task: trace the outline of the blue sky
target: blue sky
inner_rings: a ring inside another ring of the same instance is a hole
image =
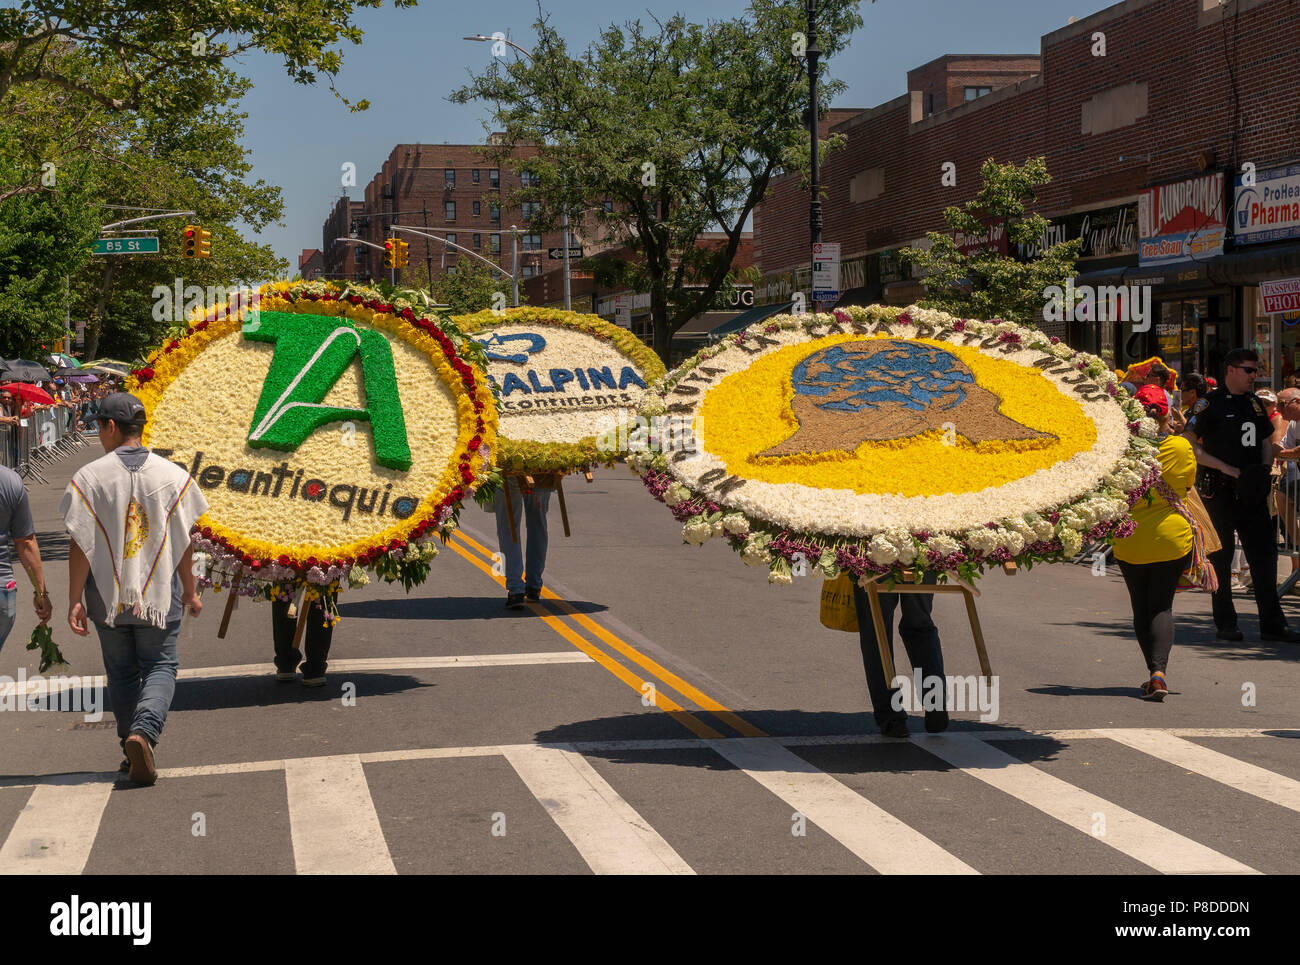
[[[445,97],[491,58],[490,45],[461,40],[462,36],[502,31],[525,48],[532,46],[537,0],[500,0],[492,5],[426,0],[419,8],[363,10],[356,22],[366,32],[363,45],[344,47],[344,65],[336,84],[351,100],[369,99],[370,110],[352,115],[322,83],[310,88],[292,83],[274,58],[258,55],[245,58],[240,68],[256,84],[241,106],[247,113],[244,142],[251,152],[253,176],[282,187],[286,204],[283,226],[269,226],[260,236],[296,269],[300,249],[320,246],[323,220],[342,192],[341,167],[347,160],[356,164],[358,187],[348,191],[356,200],[396,143],[477,143],[484,137],[485,106],[450,104]],[[882,0],[861,5],[865,25],[854,34],[849,49],[830,63],[830,72],[850,86],[834,106],[871,107],[904,93],[907,71],[946,53],[1038,53],[1040,36],[1104,8],[1100,0]],[[605,0],[597,5],[581,0],[550,0],[543,6],[573,51],[583,49],[607,23],[669,16],[682,9],[696,23],[741,15],[745,0]]]

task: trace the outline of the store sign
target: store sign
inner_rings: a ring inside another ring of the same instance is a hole
[[[976,234],[969,234],[959,231],[954,233],[954,240],[958,250],[963,256],[972,257],[984,252],[991,251],[1005,257],[1009,249],[1004,224],[988,226],[987,232]]]
[[[1190,259],[1202,259],[1222,254],[1226,229],[1224,205],[1224,175],[1220,172],[1145,189],[1140,193],[1138,202],[1139,262],[1142,266],[1167,264]]]
[[[710,305],[710,310],[719,311],[742,310],[754,307],[754,291],[751,285],[734,286],[728,290],[720,290],[715,293]],[[683,289],[688,292],[699,292],[708,286],[702,285],[684,285]]]
[[[814,301],[833,301],[839,298],[840,291],[840,276],[841,244],[837,242],[817,242],[812,245],[812,293]]]
[[[1251,185],[1243,184],[1247,177],[1240,174],[1235,178],[1234,199],[1234,236],[1237,243],[1247,244],[1267,242],[1300,236],[1300,164],[1292,166],[1254,173]]]
[[[1264,312],[1268,314],[1278,314],[1300,311],[1300,278],[1287,278],[1285,279],[1273,279],[1261,281],[1259,288]]]
[[[1051,219],[1050,225],[1036,244],[1016,246],[1021,259],[1028,260],[1040,257],[1047,248],[1076,239],[1081,241],[1078,259],[1122,256],[1135,254],[1138,250],[1137,223],[1137,203],[1129,204],[1062,216]]]

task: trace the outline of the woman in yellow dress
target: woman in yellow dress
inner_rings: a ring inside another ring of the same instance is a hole
[[[1130,510],[1137,527],[1131,535],[1115,542],[1114,552],[1127,586],[1133,609],[1134,629],[1151,678],[1141,686],[1142,698],[1161,702],[1168,691],[1165,675],[1174,636],[1172,606],[1181,575],[1190,563],[1193,547],[1193,533],[1189,523],[1162,494],[1164,490],[1182,501],[1195,481],[1197,464],[1195,451],[1188,440],[1171,432],[1168,401],[1165,391],[1152,384],[1141,387],[1135,398],[1145,406],[1147,415],[1159,424],[1159,449],[1163,486],[1159,482]]]

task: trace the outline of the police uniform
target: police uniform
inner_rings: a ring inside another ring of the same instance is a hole
[[[1251,392],[1233,395],[1221,386],[1195,402],[1186,429],[1198,437],[1205,452],[1244,472],[1236,480],[1204,465],[1198,469],[1197,487],[1220,538],[1223,548],[1209,556],[1218,577],[1219,588],[1213,595],[1213,616],[1219,631],[1237,630],[1237,618],[1232,599],[1230,567],[1235,545],[1234,532],[1239,535],[1251,574],[1262,633],[1285,635],[1288,630],[1277,592],[1277,543],[1267,504],[1270,486],[1269,467],[1264,462],[1263,449],[1275,430],[1261,400]]]

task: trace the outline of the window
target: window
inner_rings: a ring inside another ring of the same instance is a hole
[[[354,263],[358,265],[365,263],[367,249],[357,245],[354,250]]]
[[[501,235],[493,233],[489,237],[489,250],[491,254],[499,255],[501,252]]]
[[[521,236],[521,242],[522,250],[527,251],[540,251],[542,247],[542,234],[533,233],[531,234],[525,234]]]
[[[979,86],[973,87],[969,86],[964,88],[964,99],[969,102],[992,91],[992,88],[987,86]]]
[[[457,244],[457,237],[456,233],[447,233],[445,237],[448,242],[452,244]]]
[[[612,200],[606,200],[602,202],[603,210],[607,213],[613,213],[613,204]]]
[[[445,221],[452,222],[456,220],[456,202],[452,201],[447,201],[445,204]]]
[[[482,236],[479,232],[472,235],[472,246],[475,251],[480,251],[482,247]]]
[[[493,281],[500,281],[502,277],[500,270],[493,269],[491,274]]]
[[[536,218],[540,212],[542,205],[538,202],[522,202],[521,208],[522,212],[522,217],[525,222],[530,222]]]
[[[446,273],[449,275],[453,275],[457,274],[457,267],[454,263],[446,267]]]
[[[476,185],[480,183],[480,169],[472,169],[472,183]]]
[[[473,216],[477,218],[481,216],[481,202],[477,200],[472,202]]]
[[[521,268],[521,276],[524,278],[529,278],[540,274],[540,267],[533,264],[524,264]]]
[[[447,168],[444,172],[445,184],[446,188],[451,189],[455,189],[455,169],[451,168]]]
[[[575,248],[579,246],[579,242],[577,236],[570,230],[568,238],[568,243],[571,248]]]
[[[521,186],[525,188],[540,187],[540,175],[532,172],[525,171],[521,173]]]
[[[500,223],[500,206],[495,203],[490,203],[489,210],[490,221],[494,223]]]
[[[500,185],[500,174],[499,169],[489,169],[489,186],[495,189],[499,189]]]

